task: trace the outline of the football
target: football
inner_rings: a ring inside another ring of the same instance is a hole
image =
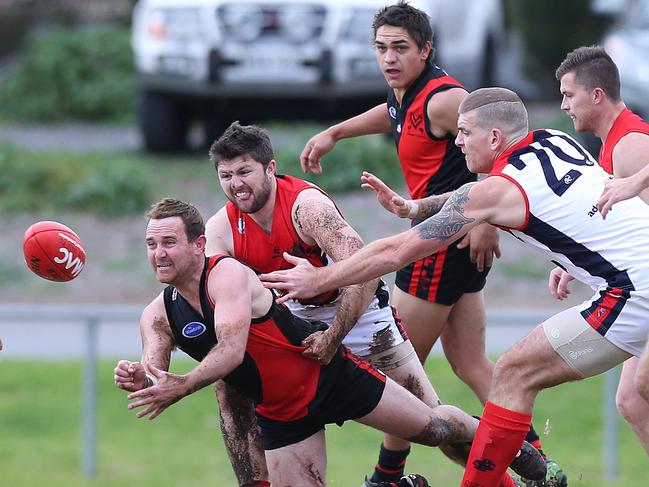
[[[24,256],[27,267],[37,275],[50,281],[63,282],[69,281],[77,277],[81,272],[85,264],[86,256],[81,240],[75,232],[68,227],[60,223],[52,221],[40,221],[30,226],[24,234],[23,243]]]

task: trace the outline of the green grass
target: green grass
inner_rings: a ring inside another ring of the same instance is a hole
[[[81,473],[80,458],[81,438],[80,425],[82,369],[79,362],[43,362],[0,360],[0,449],[2,486],[94,487],[235,486],[235,481],[222,445],[212,389],[207,388],[173,406],[155,421],[139,420],[127,409],[124,394],[112,385],[113,361],[101,361],[99,369],[98,473],[94,479],[86,479]],[[550,425],[549,435],[542,437],[545,448],[570,473],[570,486],[625,487],[644,485],[649,471],[649,462],[638,442],[625,424],[620,425],[619,479],[611,484],[602,480],[602,401],[603,379],[595,378],[584,382],[567,385],[542,393],[538,400],[535,416],[537,429],[542,433],[547,419]],[[363,475],[375,464],[381,433],[353,423],[347,423],[343,428],[327,427],[329,478],[330,486],[352,487],[360,484]],[[458,486],[462,472],[460,468],[448,462],[436,449],[414,446],[408,465],[408,471],[423,473],[435,486]],[[428,372],[444,402],[458,404],[475,415],[482,409],[465,387],[454,378],[446,362],[437,358],[429,361]],[[183,371],[192,366],[190,361],[176,361],[175,371]]]

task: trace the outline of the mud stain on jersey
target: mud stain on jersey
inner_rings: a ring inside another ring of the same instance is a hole
[[[374,333],[370,342],[368,346],[369,350],[369,355],[375,354],[386,350],[393,347],[396,341],[391,329],[390,326],[386,326],[386,327]],[[380,368],[379,364],[375,365]]]

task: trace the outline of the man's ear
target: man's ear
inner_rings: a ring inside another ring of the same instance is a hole
[[[591,96],[593,101],[593,103],[598,104],[602,102],[605,98],[606,95],[603,89],[597,87],[592,90]]]
[[[273,159],[271,159],[268,164],[266,170],[268,174],[270,174],[274,175],[276,172],[276,161]]]
[[[420,57],[423,61],[427,60],[432,49],[432,45],[430,41],[426,41],[426,42],[422,49],[421,48]]]
[[[493,150],[499,148],[504,139],[503,132],[499,129],[494,127],[490,130],[489,139],[490,148]]]
[[[200,253],[205,252],[206,243],[207,239],[206,239],[205,235],[199,235],[194,242],[195,247]]]

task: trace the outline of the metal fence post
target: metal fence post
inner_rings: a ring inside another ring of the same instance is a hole
[[[87,317],[86,324],[86,346],[84,366],[84,375],[82,425],[82,443],[81,448],[82,466],[83,474],[89,478],[96,476],[97,464],[97,356],[98,343],[97,342],[99,318],[93,315]]]
[[[609,370],[605,373],[603,410],[604,420],[604,445],[603,452],[604,476],[609,481],[615,480],[618,476],[618,462],[619,458],[618,445],[618,430],[619,423],[618,418],[618,414],[615,401],[616,391],[619,378],[619,366]]]

